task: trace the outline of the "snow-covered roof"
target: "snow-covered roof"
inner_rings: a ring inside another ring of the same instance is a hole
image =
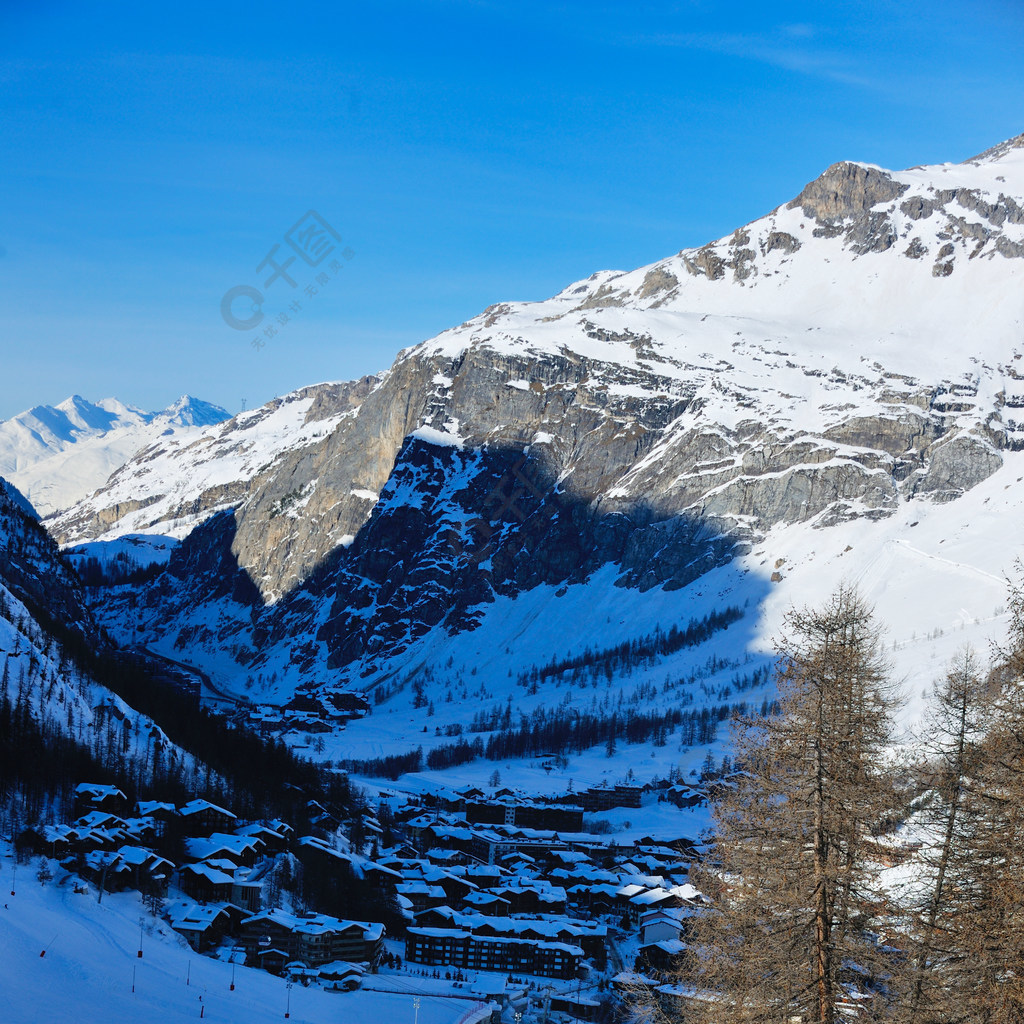
[[[232,812],[224,808],[214,804],[204,799],[195,799],[179,807],[179,813],[183,816],[188,817],[206,811],[210,811],[227,817],[234,820],[236,817]]]
[[[250,836],[215,832],[208,837],[198,837],[186,839],[186,848],[190,856],[200,860],[207,860],[225,852],[237,856],[258,852],[265,845],[259,838]]]
[[[119,789],[112,785],[88,783],[81,783],[75,787],[76,796],[87,797],[94,800],[100,800],[110,798],[116,798],[122,800],[127,799],[124,793]]]

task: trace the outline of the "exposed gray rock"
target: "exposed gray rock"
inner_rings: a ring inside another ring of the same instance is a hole
[[[922,478],[915,488],[916,492],[929,494],[936,500],[947,501],[959,496],[995,472],[1002,465],[1002,457],[989,442],[971,433],[958,433],[951,437],[941,439],[929,448],[927,467]]]
[[[801,207],[806,216],[822,222],[831,222],[858,219],[880,203],[889,203],[899,198],[908,190],[908,186],[897,182],[888,174],[880,169],[844,161],[832,165],[820,176],[808,184],[794,200],[787,204],[787,208]]]

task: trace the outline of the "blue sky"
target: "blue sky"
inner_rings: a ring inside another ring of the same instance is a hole
[[[1024,6],[1014,0],[794,3],[550,3],[437,0],[433,2],[128,4],[0,0],[0,308],[0,417],[77,392],[159,409],[185,391],[235,410],[314,381],[355,377],[388,366],[397,350],[461,322],[497,300],[543,298],[600,268],[632,268],[720,236],[785,201],[835,159],[863,159],[891,167],[963,159],[1024,129]],[[340,236],[335,267],[291,264],[296,290],[256,269],[276,244],[276,260],[292,255],[284,234],[312,209]],[[224,292],[240,283],[263,288],[267,317],[285,310],[307,283],[318,289],[259,351],[250,344],[258,332],[228,328],[219,309]]]

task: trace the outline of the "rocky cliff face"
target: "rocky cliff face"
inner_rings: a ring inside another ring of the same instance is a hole
[[[259,690],[268,675],[292,671],[291,688],[312,678],[352,685],[428,636],[471,628],[488,602],[545,584],[566,587],[612,564],[619,587],[679,589],[753,546],[781,524],[808,523],[823,529],[856,519],[885,519],[909,502],[952,502],[1001,467],[1005,452],[1024,447],[1021,339],[1024,334],[1024,151],[1018,138],[965,164],[894,173],[856,163],[836,163],[788,204],[720,241],[629,273],[602,272],[543,303],[502,304],[405,353],[381,377],[309,388],[209,430],[185,448],[153,446],[122,469],[101,492],[54,522],[64,543],[145,530],[187,538],[162,575],[143,593],[108,597],[101,613],[113,627],[129,619],[142,638],[205,658],[231,656],[239,682]]]

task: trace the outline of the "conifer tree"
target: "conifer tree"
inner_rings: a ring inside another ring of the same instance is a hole
[[[945,1016],[940,1010],[935,1020],[993,1024],[1017,1024],[1024,1019],[1024,589],[1019,579],[1009,585],[1009,636],[1007,645],[1000,653],[1000,665],[994,676],[998,691],[987,711],[988,731],[964,792],[968,805],[951,854],[949,890],[951,897],[942,925],[947,953],[944,965],[950,990]]]
[[[961,1021],[968,1016],[963,989],[970,986],[971,965],[967,961],[963,942],[956,935],[973,914],[972,852],[977,838],[984,833],[982,818],[984,811],[976,783],[983,756],[983,743],[992,713],[992,695],[975,652],[968,648],[959,653],[933,695],[917,754],[922,763],[915,773],[924,790],[913,812],[913,827],[924,835],[923,872],[913,878],[907,903],[912,922],[909,931],[910,995],[905,1005],[905,1018],[923,1024]]]
[[[696,882],[713,899],[713,908],[693,928],[681,981],[712,998],[694,1000],[684,1018],[718,1023],[800,1021],[837,1024],[845,1001],[855,994],[863,1014],[883,1018],[894,1001],[888,951],[878,939],[874,924],[882,902],[871,881],[875,876],[872,830],[891,808],[892,790],[884,765],[884,749],[889,739],[892,698],[870,609],[855,591],[844,586],[819,609],[796,611],[787,616],[787,634],[778,649],[778,714],[740,721],[735,725],[735,774],[717,789],[711,853]]]

